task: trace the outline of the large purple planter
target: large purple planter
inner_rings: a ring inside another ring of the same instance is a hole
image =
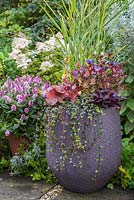
[[[82,118],[81,125],[81,130],[85,130],[85,134],[83,136],[83,131],[80,131],[79,134],[81,138],[82,143],[85,144],[86,150],[77,149],[77,153],[68,148],[71,142],[70,137],[71,131],[69,127],[71,122],[69,116],[65,116],[65,121],[68,122],[68,130],[63,132],[63,123],[57,122],[55,129],[55,135],[49,135],[47,139],[47,144],[46,155],[48,162],[48,164],[53,173],[58,179],[60,184],[69,190],[75,192],[84,193],[88,193],[96,191],[102,188],[111,178],[115,173],[120,165],[121,155],[121,140],[120,119],[118,111],[114,108],[108,108],[103,110],[105,111],[97,117],[96,127],[92,127],[92,125],[85,126],[85,121],[89,122],[86,115],[83,120]],[[66,154],[66,148],[68,152],[66,157],[62,155]]]

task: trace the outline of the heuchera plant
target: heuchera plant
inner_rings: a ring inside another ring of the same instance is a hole
[[[71,76],[71,82],[68,77],[69,76],[64,75],[62,83],[58,85],[51,86],[46,90],[45,95],[46,100],[48,104],[53,105],[54,105],[59,102],[60,103],[64,101],[62,100],[69,100],[74,101],[80,96],[84,94],[90,97],[90,102],[97,104],[102,107],[112,107],[114,106],[119,107],[119,103],[121,99],[119,95],[119,91],[121,90],[121,81],[123,77],[123,72],[122,65],[116,62],[111,62],[113,61],[109,60],[104,56],[100,56],[100,57],[96,63],[95,60],[91,59],[90,60],[86,60],[86,64],[83,66],[78,65],[76,70],[72,71],[69,77]]]
[[[44,101],[43,94],[42,97],[39,93],[39,90],[43,89],[44,91],[49,85],[47,84],[42,82],[39,76],[34,77],[27,75],[23,75],[25,76],[15,78],[15,80],[10,80],[12,79],[8,78],[1,88],[0,91],[0,109],[1,121],[0,119],[2,133],[3,132],[5,132],[5,135],[8,136],[12,133],[12,134],[19,135],[25,135],[29,137],[33,136],[36,131],[36,122],[39,121],[42,114],[41,109],[42,111],[42,106]]]

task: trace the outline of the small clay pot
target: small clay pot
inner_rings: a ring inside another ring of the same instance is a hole
[[[31,142],[26,136],[20,136],[18,137],[12,134],[11,133],[8,137],[8,139],[9,143],[12,156],[13,156],[20,153],[21,152],[26,150],[29,146]]]

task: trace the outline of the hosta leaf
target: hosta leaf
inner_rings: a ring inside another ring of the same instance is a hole
[[[126,97],[130,96],[131,92],[130,90],[122,90],[120,93],[120,95]]]
[[[134,79],[134,76],[133,75],[129,75],[126,79],[127,84],[128,83],[132,83]]]
[[[122,114],[126,111],[127,107],[127,105],[125,101],[122,103],[122,105],[120,110],[120,114]]]
[[[132,99],[128,99],[127,104],[128,107],[132,110],[134,110],[134,98],[130,98]]]
[[[130,111],[127,115],[128,120],[132,123],[134,122],[134,111]]]
[[[127,134],[133,130],[134,128],[134,123],[129,122],[128,120],[125,124],[125,133]]]

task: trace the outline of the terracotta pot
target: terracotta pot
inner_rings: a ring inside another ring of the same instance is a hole
[[[98,116],[99,120],[96,120],[96,127],[92,127],[92,125],[89,121],[87,115],[82,119],[80,121],[80,130],[84,130],[85,134],[83,137],[83,131],[78,132],[81,139],[82,143],[87,142],[87,147],[85,151],[78,150],[76,155],[74,151],[69,152],[66,158],[63,163],[63,155],[62,151],[64,147],[61,146],[63,139],[67,149],[70,145],[71,139],[70,141],[71,135],[70,137],[71,131],[70,127],[71,125],[71,121],[70,116],[66,113],[64,117],[66,123],[68,123],[68,128],[63,132],[63,123],[59,120],[55,127],[55,131],[54,136],[48,135],[47,139],[46,148],[46,155],[49,167],[53,173],[58,179],[60,184],[69,190],[75,192],[83,193],[87,193],[94,192],[100,189],[108,183],[108,182],[118,169],[121,159],[121,140],[120,119],[119,112],[114,108],[108,108],[104,109],[104,113]],[[88,124],[87,128],[83,127],[86,121]],[[57,168],[62,164],[63,168]],[[80,161],[83,164],[80,167]],[[102,129],[102,133],[98,131]],[[101,124],[99,123],[101,119]]]
[[[12,134],[8,136],[9,143],[11,152],[13,156],[20,153],[21,152],[26,150],[31,142],[27,137],[23,136],[17,137]]]

